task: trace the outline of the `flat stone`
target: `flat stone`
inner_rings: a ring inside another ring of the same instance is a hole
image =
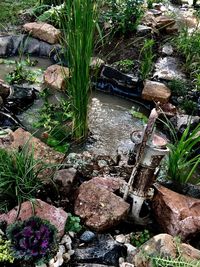
[[[79,188],[77,197],[75,201],[75,205],[74,210],[76,215],[80,216],[85,222],[88,227],[96,231],[103,231],[107,229],[111,228],[118,224],[121,221],[126,218],[129,208],[129,204],[124,201],[124,200],[108,190],[90,181],[88,182],[84,182]]]
[[[195,235],[200,232],[200,199],[197,199],[182,195],[168,189],[162,186],[157,184],[156,187],[156,192],[153,199],[153,211],[157,220],[159,224],[165,232],[173,236],[179,236],[183,240]]]
[[[155,72],[153,76],[159,79],[169,80],[178,79],[183,80],[185,79],[185,75],[181,70],[181,64],[179,60],[179,59],[172,57],[166,57],[162,58],[159,58],[155,65]]]
[[[155,236],[146,242],[141,246],[140,247],[138,251],[134,257],[132,262],[134,266],[141,267],[151,267],[150,261],[147,256],[148,254],[151,258],[151,255],[164,258],[169,258],[176,259],[179,254],[180,251],[181,253],[181,258],[191,263],[195,260],[198,261],[200,258],[200,251],[187,244],[181,243],[176,244],[178,243],[177,242],[171,235],[167,234],[160,234]]]
[[[172,18],[168,16],[162,15],[163,16],[156,17],[156,21],[157,23],[156,27],[160,30],[162,30],[167,27],[174,25],[176,21]]]
[[[30,149],[34,148],[34,155],[35,159],[39,159],[46,163],[59,163],[63,160],[64,154],[59,152],[54,151],[54,150],[44,143],[37,138],[33,137],[30,133],[26,131],[21,128],[19,128],[14,132],[12,133],[10,139],[11,139],[9,144],[4,144],[4,148],[14,149],[18,149],[28,143],[30,147]]]
[[[121,178],[120,178],[109,176],[102,177],[98,176],[93,178],[87,183],[91,183],[95,185],[106,189],[111,192],[114,192],[118,190],[123,186],[124,182]]]
[[[65,225],[68,215],[65,211],[60,208],[57,208],[44,202],[39,199],[36,199],[34,203],[34,210],[33,208],[33,204],[29,201],[22,203],[20,207],[18,206],[13,209],[6,214],[4,214],[0,215],[0,223],[1,221],[5,221],[9,224],[8,225],[13,223],[17,220],[19,220],[23,221],[28,219],[32,216],[37,216],[41,218],[42,219],[47,220],[57,228],[58,232],[58,236],[61,237],[64,233]]]
[[[40,22],[32,22],[30,23],[26,23],[23,27],[25,31],[30,33],[34,37],[52,44],[58,43],[60,38],[61,34],[60,30],[57,29],[53,26],[49,24]]]
[[[44,84],[49,87],[55,90],[64,91],[66,90],[66,79],[69,78],[69,69],[65,67],[63,67],[59,65],[55,64],[48,67],[44,73],[43,80],[44,80]]]
[[[149,81],[151,80],[146,80],[144,86],[142,93],[142,98],[146,100],[153,101],[158,101],[162,103],[166,103],[168,102],[171,95],[171,91],[170,90],[165,84],[159,82]]]

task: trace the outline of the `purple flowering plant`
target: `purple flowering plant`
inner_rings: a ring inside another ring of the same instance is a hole
[[[7,231],[7,236],[11,243],[11,247],[13,254],[14,258],[16,259],[33,262],[38,264],[47,262],[53,256],[55,252],[57,247],[56,236],[57,231],[55,227],[47,221],[34,216],[23,222],[22,221],[18,221],[15,223],[8,226]]]

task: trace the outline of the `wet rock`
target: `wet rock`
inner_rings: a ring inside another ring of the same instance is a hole
[[[62,91],[66,90],[66,79],[69,78],[69,69],[65,67],[63,67],[59,65],[53,65],[49,67],[48,67],[46,71],[45,70],[43,78],[44,80],[44,84],[49,87],[56,90],[60,90]]]
[[[86,225],[92,229],[96,231],[102,231],[113,227],[121,221],[126,218],[129,208],[129,204],[122,199],[106,189],[93,183],[94,182],[88,181],[90,182],[85,182],[79,187],[78,194],[75,204],[74,211],[75,209],[75,214],[79,216],[84,220]]]
[[[49,24],[45,23],[31,22],[33,23],[26,23],[23,27],[25,31],[30,33],[34,37],[52,44],[58,43],[60,38],[61,32],[53,26]]]
[[[155,65],[155,72],[153,76],[158,78],[159,79],[170,80],[177,79],[181,79],[179,80],[185,79],[185,75],[181,70],[181,66],[180,62],[177,58],[171,57],[165,57],[163,58],[159,58],[156,64]]]
[[[171,235],[165,234],[160,234],[155,236],[149,240],[139,248],[138,252],[134,257],[132,262],[135,266],[140,267],[151,267],[152,265],[150,261],[151,256],[157,257],[170,258],[174,259],[178,257],[178,256],[181,251],[181,257],[191,263],[195,260],[199,260],[200,258],[200,251],[187,244],[181,243],[179,245]],[[150,257],[149,259],[147,256],[148,254]]]
[[[53,179],[58,186],[60,194],[61,194],[66,197],[70,192],[72,188],[72,186],[74,182],[77,172],[77,170],[73,168],[68,168],[70,169],[62,169],[55,172]]]
[[[0,56],[3,57],[8,56],[6,55],[11,55],[12,49],[12,40],[11,36],[0,36]]]
[[[80,241],[87,243],[89,243],[93,241],[96,236],[96,234],[91,231],[88,231],[88,230],[84,232],[80,237]]]
[[[136,32],[137,36],[144,36],[148,34],[151,34],[152,32],[152,28],[145,25],[138,25],[137,28],[137,34]]]
[[[34,210],[33,208],[33,204],[29,201],[22,203],[20,207],[18,206],[13,209],[6,214],[4,214],[0,215],[0,222],[5,221],[9,224],[11,224],[15,222],[16,218],[19,220],[23,221],[28,219],[29,218],[34,215],[39,217],[42,219],[47,220],[51,223],[57,228],[58,232],[58,236],[60,237],[64,234],[65,224],[68,216],[66,212],[60,208],[57,208],[44,202],[37,198],[34,202]]]
[[[162,103],[167,103],[171,95],[171,91],[170,90],[167,86],[162,83],[152,81],[148,80],[146,80],[144,86],[144,88],[142,92],[142,98],[146,100],[153,101],[158,101]]]
[[[168,189],[162,186],[157,184],[156,187],[156,192],[153,199],[153,209],[155,216],[158,222],[164,231],[174,236],[179,236],[183,240],[184,240],[200,232],[200,200],[179,194]]]
[[[4,148],[17,149],[21,147],[22,147],[29,142],[29,145],[31,149],[34,148],[34,157],[37,159],[43,160],[44,162],[49,163],[59,163],[63,160],[64,154],[59,152],[54,151],[54,150],[42,142],[37,138],[33,137],[30,133],[26,131],[21,128],[20,128],[13,132],[11,139],[12,143],[7,146]]]
[[[192,116],[184,114],[177,114],[177,115],[170,119],[170,120],[176,129],[180,134],[182,134],[184,130],[185,130],[189,123],[190,123],[191,129],[195,128],[198,124],[200,121],[200,117],[198,116]]]
[[[164,55],[171,56],[173,53],[173,49],[172,45],[168,44],[165,44],[162,48],[162,52]]]
[[[156,18],[157,26],[156,24],[157,29],[162,30],[167,27],[171,26],[175,24],[175,20],[172,18],[168,16],[163,15]]]
[[[79,248],[75,249],[74,259],[79,263],[94,263],[118,266],[118,262],[120,257],[122,257],[126,256],[126,249],[124,245],[118,243],[118,242],[114,241],[110,235],[99,235],[97,239],[91,244],[82,248]]]
[[[0,78],[0,97],[3,99],[7,98],[9,95],[11,91],[11,87],[6,83],[2,80]]]

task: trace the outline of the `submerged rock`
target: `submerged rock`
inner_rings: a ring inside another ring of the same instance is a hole
[[[92,180],[84,183],[79,187],[77,198],[75,202],[75,206],[74,208],[75,214],[79,216],[84,220],[86,225],[90,228],[96,231],[103,231],[107,229],[111,228],[118,224],[121,221],[127,217],[129,208],[129,204],[122,199],[103,187],[96,185]]]
[[[39,217],[42,219],[47,220],[57,228],[58,232],[58,236],[61,237],[64,233],[65,226],[68,215],[65,211],[60,208],[57,208],[53,206],[46,203],[46,202],[39,200],[41,199],[36,199],[34,202],[34,209],[33,207],[33,203],[29,201],[22,203],[20,207],[18,206],[13,209],[6,214],[1,214],[0,217],[0,223],[1,221],[5,221],[9,224],[8,225],[13,223],[17,220],[19,220],[23,221],[28,219],[32,216],[34,215]]]
[[[162,103],[166,103],[168,102],[171,95],[171,91],[170,90],[165,84],[158,82],[147,80],[146,79],[144,86],[144,88],[142,92],[142,98],[146,100],[153,101],[158,101]]]
[[[180,79],[180,80],[185,79],[185,75],[181,70],[181,66],[180,62],[177,58],[171,57],[166,57],[162,58],[159,58],[156,64],[155,65],[155,72],[153,76],[159,79],[170,80],[177,79],[175,80]]]
[[[187,238],[191,237],[200,232],[200,199],[197,199],[182,195],[172,191],[162,186],[157,184],[156,187],[156,192],[153,199],[153,203],[152,207],[157,221],[165,232],[174,236],[179,236],[183,240],[187,239]]]
[[[44,84],[49,87],[53,89],[61,91],[65,91],[66,89],[66,79],[69,78],[69,69],[65,67],[63,67],[59,65],[53,65],[49,67],[48,67],[46,71],[44,73],[44,77],[43,75],[44,80]]]
[[[97,239],[95,239],[93,243],[83,247],[84,248],[79,248],[75,249],[75,253],[74,256],[75,260],[79,263],[90,263],[102,264],[118,266],[119,264],[119,258],[121,257],[125,257],[126,255],[126,247],[112,239],[113,238],[109,235],[98,235]]]
[[[52,44],[58,43],[60,38],[61,34],[60,30],[57,29],[53,26],[49,24],[40,22],[32,22],[30,23],[26,23],[23,27],[25,31],[30,33],[34,37]]]
[[[200,259],[200,251],[187,244],[183,243],[178,243],[171,235],[167,234],[160,234],[155,236],[149,240],[141,246],[140,247],[137,254],[134,256],[133,261],[134,266],[141,267],[151,267],[150,259],[153,257],[160,257],[168,259],[177,259],[180,253],[181,259],[182,259],[189,262],[191,265],[191,267],[194,260],[199,261]]]

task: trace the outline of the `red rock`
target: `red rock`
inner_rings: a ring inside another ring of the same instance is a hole
[[[171,95],[171,91],[170,90],[165,84],[158,82],[147,80],[146,79],[144,86],[144,88],[142,92],[142,98],[146,100],[153,101],[158,101],[162,103],[167,103]]]
[[[30,23],[26,23],[23,27],[26,32],[28,32],[34,37],[52,44],[58,43],[60,38],[61,34],[60,30],[57,29],[53,26],[49,24],[40,22],[32,22]]]
[[[104,177],[95,177],[91,179],[88,183],[92,183],[93,184],[104,188],[111,192],[114,192],[118,190],[123,186],[124,182],[121,178],[114,177],[108,176]]]
[[[108,190],[90,181],[82,184],[78,191],[78,195],[75,204],[74,211],[75,209],[75,214],[79,216],[84,220],[86,225],[92,229],[98,231],[103,231],[112,227],[116,225],[121,221],[126,218],[129,208],[129,204],[124,201],[124,200]]]
[[[187,238],[200,232],[200,199],[197,199],[182,195],[172,191],[162,186],[157,184],[156,187],[156,192],[153,199],[153,209],[155,217],[162,228],[165,232],[173,236],[179,236],[183,240],[187,239]]]
[[[60,66],[55,64],[56,65],[52,65],[49,67],[47,69],[44,73],[43,80],[44,78],[44,84],[49,87],[56,90],[66,90],[66,78],[69,78],[69,69],[65,67]]]
[[[57,208],[44,202],[39,199],[36,199],[34,205],[34,209],[33,207],[33,203],[29,201],[22,203],[20,209],[19,213],[18,215],[18,210],[19,206],[16,207],[10,211],[6,214],[4,214],[0,215],[0,222],[5,221],[9,224],[11,224],[15,222],[17,217],[17,220],[21,220],[23,221],[28,219],[32,216],[37,216],[41,218],[42,219],[47,220],[57,228],[58,232],[58,236],[61,237],[64,233],[65,225],[68,215],[65,211],[60,208]]]

